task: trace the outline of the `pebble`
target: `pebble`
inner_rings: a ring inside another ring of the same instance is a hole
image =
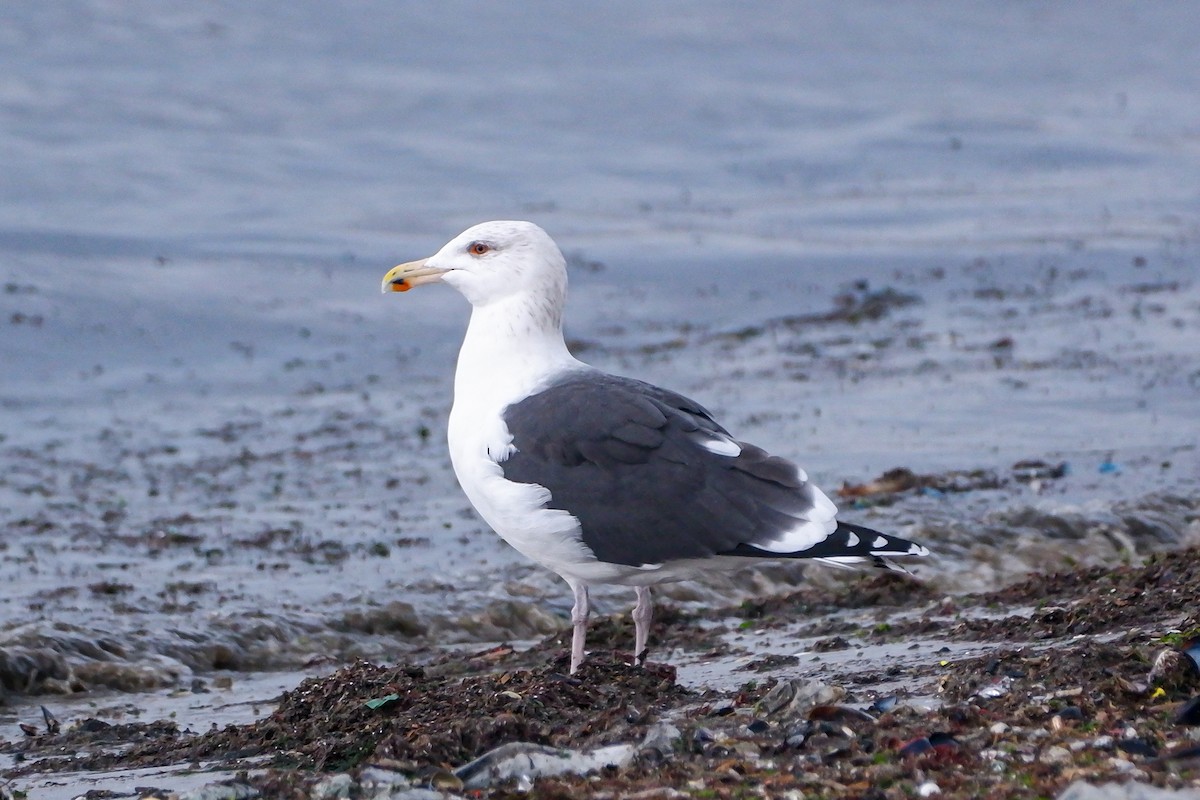
[[[682,733],[678,727],[666,721],[660,721],[651,727],[647,732],[639,748],[639,754],[653,758],[664,759],[672,756],[682,739]]]
[[[314,800],[341,800],[350,797],[352,787],[354,782],[350,775],[342,773],[333,775],[323,779],[313,786],[311,790],[311,795]]]
[[[1072,760],[1071,751],[1064,747],[1055,745],[1047,748],[1042,752],[1039,760],[1044,763],[1051,764],[1058,764],[1068,762]]]
[[[1000,721],[990,726],[989,731],[992,734],[998,736],[1007,733],[1011,728],[1007,723]]]
[[[387,789],[394,791],[406,788],[412,785],[410,781],[403,773],[374,766],[368,766],[363,769],[359,776],[359,783],[363,788],[376,790]]]
[[[1195,796],[1195,791],[1191,789],[1171,790],[1138,783],[1128,783],[1124,784],[1112,783],[1092,785],[1082,781],[1076,781],[1070,785],[1058,796],[1057,800],[1189,800]]]
[[[248,785],[236,782],[224,782],[211,784],[180,794],[177,800],[246,800],[261,797],[260,791]]]
[[[804,742],[812,735],[812,723],[807,720],[784,730],[784,744],[797,750],[804,746]]]
[[[1055,718],[1067,721],[1077,721],[1083,719],[1083,712],[1078,706],[1072,705],[1068,705],[1056,713]]]
[[[1136,766],[1133,762],[1123,758],[1112,758],[1110,762],[1113,768],[1118,772],[1127,773],[1136,770]]]
[[[759,758],[761,752],[759,747],[751,742],[740,741],[735,742],[732,749],[736,753],[744,759],[753,760]]]
[[[928,781],[917,787],[917,792],[920,797],[930,797],[941,792],[940,787],[934,781]]]
[[[724,716],[732,714],[736,708],[735,703],[731,700],[722,700],[712,706],[707,715],[711,717]]]

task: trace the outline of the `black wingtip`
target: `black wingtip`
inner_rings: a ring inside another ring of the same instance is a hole
[[[823,540],[806,549],[788,553],[777,553],[748,544],[743,544],[720,555],[769,558],[819,559],[835,565],[848,566],[870,565],[880,568],[903,572],[908,571],[886,560],[891,557],[916,556],[926,556],[930,553],[924,546],[903,538],[886,534],[864,526],[839,522],[837,528]]]

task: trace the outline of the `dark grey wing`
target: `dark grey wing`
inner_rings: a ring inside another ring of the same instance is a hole
[[[501,465],[506,479],[545,486],[551,493],[549,507],[564,510],[581,520],[583,540],[600,561],[638,566],[680,559],[702,558],[778,541],[805,522],[814,509],[832,516],[827,498],[815,499],[814,490],[795,465],[752,446],[734,442],[702,406],[682,396],[642,382],[593,371],[580,371],[509,407],[503,414],[516,451]]]

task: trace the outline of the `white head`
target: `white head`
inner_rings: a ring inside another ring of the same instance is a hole
[[[490,221],[473,226],[450,241],[431,257],[399,265],[388,272],[383,279],[383,292],[401,292],[425,283],[446,282],[462,293],[473,306],[481,307],[522,294],[545,308],[558,310],[555,316],[560,320],[567,282],[565,261],[559,248],[544,230],[532,223],[524,221]]]

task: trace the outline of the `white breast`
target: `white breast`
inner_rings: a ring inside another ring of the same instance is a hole
[[[565,511],[546,508],[551,492],[539,485],[518,483],[504,479],[501,465],[513,452],[512,437],[502,419],[503,411],[511,404],[528,396],[563,370],[582,366],[566,350],[559,335],[558,342],[523,341],[521,348],[502,342],[504,326],[488,325],[486,309],[475,310],[460,354],[455,384],[455,398],[448,425],[448,441],[452,464],[460,484],[475,509],[500,536],[523,555],[561,574],[576,574],[583,565],[596,562],[593,553],[581,541],[578,520]]]
[[[450,417],[449,442],[452,463],[460,485],[479,514],[502,538],[525,556],[560,574],[584,577],[581,573],[590,571],[587,566],[595,563],[594,553],[581,542],[579,521],[566,511],[545,508],[552,497],[546,488],[535,484],[518,483],[504,479],[501,463],[511,452],[511,438],[498,413],[481,415],[456,403]],[[481,425],[481,419],[488,419],[489,423]]]
[[[557,325],[541,326],[532,323],[544,308],[535,302],[535,308],[525,308],[531,299],[518,296],[499,302],[475,306],[459,356],[448,433],[451,460],[460,485],[479,514],[507,542],[524,555],[563,576],[587,582],[625,582],[632,577],[645,576],[646,569],[598,562],[593,552],[582,541],[579,520],[564,510],[546,508],[552,497],[546,487],[505,480],[501,464],[513,453],[513,439],[502,418],[507,407],[552,384],[563,372],[589,368],[569,354]]]

